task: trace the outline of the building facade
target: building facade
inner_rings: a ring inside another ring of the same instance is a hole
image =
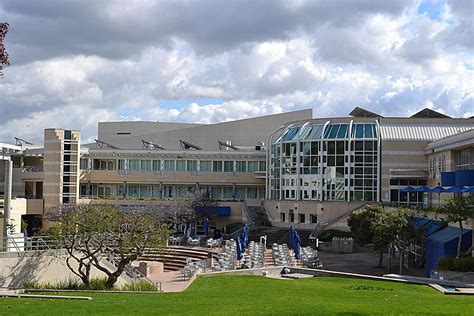
[[[25,198],[27,211],[23,216],[32,234],[34,229],[47,227],[44,214],[55,210],[61,203],[110,203],[126,207],[133,205],[151,203],[166,206],[204,194],[214,199],[224,211],[214,219],[215,226],[222,226],[229,223],[247,221],[248,206],[264,206],[271,222],[277,226],[287,227],[291,225],[311,229],[319,222],[329,222],[367,203],[384,203],[388,205],[436,203],[436,199],[421,192],[404,192],[403,188],[445,185],[450,172],[455,172],[458,177],[471,178],[474,163],[473,144],[474,119],[449,118],[439,113],[426,109],[408,118],[386,118],[357,107],[350,116],[341,118],[313,119],[311,110],[306,110],[215,124],[192,124],[145,122],[100,122],[96,143],[81,145],[80,131],[47,128],[44,135],[44,145],[38,146],[25,143],[8,147],[8,162],[0,165],[0,192],[8,200],[9,188],[13,199]],[[7,200],[3,205],[11,205]]]

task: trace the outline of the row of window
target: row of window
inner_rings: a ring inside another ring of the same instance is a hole
[[[291,223],[300,223],[305,224],[306,222],[306,214],[298,214],[297,221],[294,220],[296,220],[294,212],[290,211],[288,213],[288,221]],[[317,214],[310,214],[310,223],[314,224],[318,222],[318,219]],[[287,220],[287,214],[283,212],[280,212],[280,221],[282,222],[286,222]]]
[[[286,142],[300,140],[314,140],[323,138],[326,139],[344,139],[349,137],[360,139],[365,138],[370,139],[377,138],[377,129],[375,124],[353,124],[351,132],[349,129],[349,124],[328,124],[325,128],[324,125],[317,124],[315,125],[307,125],[303,127],[297,126],[292,126],[286,129],[281,136],[277,138],[275,142],[277,143],[281,141]]]
[[[266,167],[266,161],[252,161],[210,160],[171,160],[149,159],[93,159],[92,166],[92,170],[127,170],[131,171],[178,172],[248,172],[265,171]],[[80,168],[83,170],[89,169],[89,160],[86,158],[81,158]]]
[[[438,169],[439,173],[447,171],[446,170],[446,162],[445,155],[442,155],[438,157],[438,159],[435,157],[431,157],[429,162],[429,166],[428,171],[429,169],[429,174],[430,178],[435,178],[437,175],[437,162],[438,164]]]
[[[166,185],[160,186],[159,184],[151,185],[145,185],[131,184],[123,185],[119,184],[115,185],[80,184],[80,197],[96,197],[105,198],[109,197],[132,198],[145,198],[168,199],[176,199],[191,198],[194,196],[201,196],[205,194],[213,199],[220,200],[243,200],[247,198],[265,198],[265,187],[235,186],[207,186],[199,187],[187,185]]]

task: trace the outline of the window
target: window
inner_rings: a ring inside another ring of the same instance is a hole
[[[130,159],[128,164],[129,168],[129,170],[133,171],[137,171],[140,170],[140,160],[136,159]]]
[[[165,160],[164,163],[164,171],[171,171],[171,172],[175,171],[175,160]]]
[[[248,187],[247,190],[247,198],[257,198],[257,195],[258,189],[254,187]]]
[[[248,161],[247,168],[248,166],[248,172],[252,172],[259,171],[259,162],[257,161]]]
[[[301,223],[305,223],[305,214],[299,214],[299,222]]]
[[[161,169],[161,160],[153,160],[153,171],[160,171]]]
[[[286,214],[284,213],[280,213],[280,220],[281,222],[285,222],[286,220]]]
[[[446,170],[446,166],[445,155],[443,155],[438,158],[439,172],[442,173],[440,172],[445,172]]]
[[[236,161],[236,172],[247,172],[247,162],[245,161]]]
[[[184,160],[177,160],[176,163],[176,171],[181,172],[185,172],[186,170],[186,161]]]
[[[224,172],[233,172],[234,170],[234,162],[232,161],[224,161]]]
[[[197,160],[188,160],[187,163],[187,171],[189,172],[193,172],[197,171]]]
[[[88,158],[81,158],[80,161],[80,169],[83,170],[88,170],[89,168],[88,164],[89,162]]]
[[[312,223],[314,224],[318,222],[317,214],[310,214],[310,218],[311,222]]]
[[[226,199],[232,199],[234,198],[233,193],[233,188],[229,186],[225,186],[227,187],[223,187],[223,198]]]
[[[430,178],[435,178],[436,176],[436,157],[432,157],[430,158],[429,167],[429,174]]]
[[[141,160],[141,170],[144,171],[151,171],[152,167],[152,161],[150,160]]]
[[[216,172],[222,172],[222,165],[223,165],[222,161],[213,161],[213,170],[211,171]]]
[[[139,186],[135,185],[129,185],[128,188],[128,196],[133,197],[139,197],[139,194],[140,190]]]
[[[212,170],[212,162],[210,161],[200,161],[200,171],[203,172],[211,172]]]
[[[119,159],[118,162],[118,170],[125,170],[125,159]]]

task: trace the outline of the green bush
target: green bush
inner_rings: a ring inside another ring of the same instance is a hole
[[[146,281],[140,280],[141,281],[136,281],[128,283],[124,285],[119,289],[122,291],[151,291],[155,292],[159,290],[158,289],[155,285],[151,283]]]
[[[56,283],[45,282],[41,283],[36,281],[26,281],[22,283],[23,288],[36,289],[47,289],[70,290],[106,290],[105,285],[107,278],[91,278],[88,288],[81,282],[77,280],[70,279],[65,281],[60,281]]]
[[[353,237],[352,233],[350,232],[337,230],[335,229],[326,229],[328,230],[324,230],[320,235],[318,239],[321,241],[325,242],[329,242],[333,240],[331,239],[334,237]]]
[[[469,255],[463,255],[458,258],[459,259],[448,257],[442,257],[438,262],[438,269],[441,270],[449,271],[466,272],[474,272],[474,257],[473,257]]]

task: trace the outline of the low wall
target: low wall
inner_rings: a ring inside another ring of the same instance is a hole
[[[22,287],[22,284],[27,281],[35,281],[41,283],[58,283],[62,281],[73,280],[80,280],[69,269],[66,264],[66,256],[64,252],[54,251],[33,251],[29,252],[14,252],[0,253],[0,287],[6,287],[15,288]],[[107,275],[93,267],[90,274],[91,278],[104,277]],[[119,279],[117,284],[124,284],[131,281],[124,273]],[[76,262],[71,259],[71,264],[74,268],[78,268]],[[109,262],[103,262],[105,266]]]

